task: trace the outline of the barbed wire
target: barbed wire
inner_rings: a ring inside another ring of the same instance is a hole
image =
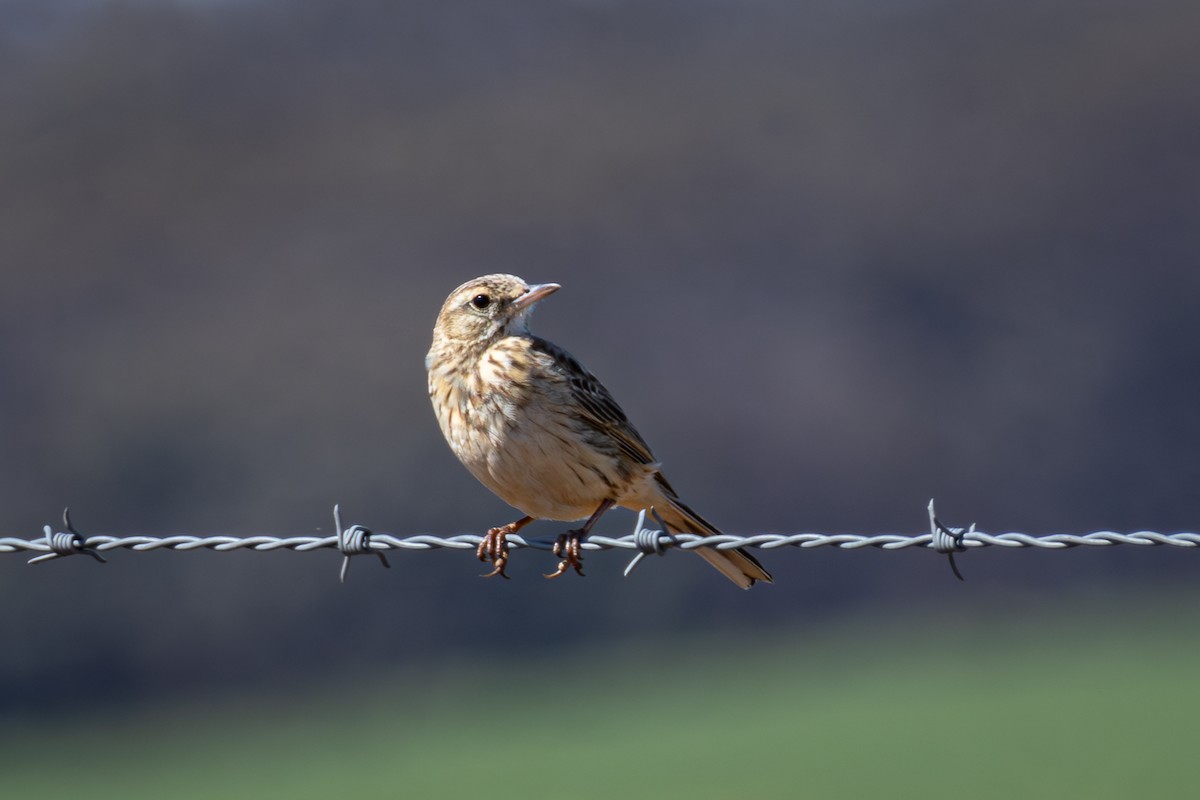
[[[883,533],[875,534],[769,533],[747,535],[725,534],[713,536],[668,532],[652,508],[650,512],[662,529],[645,528],[646,511],[640,512],[633,533],[617,537],[591,535],[581,544],[584,551],[633,550],[639,551],[624,572],[627,576],[647,555],[663,555],[670,547],[685,550],[707,547],[719,549],[756,548],[764,549],[833,547],[844,550],[875,549],[887,551],[922,547],[948,556],[955,575],[962,580],[953,555],[982,547],[1063,549],[1125,545],[1200,548],[1200,533],[1182,532],[1168,534],[1145,530],[1126,533],[1105,530],[1082,534],[1061,533],[1038,535],[1014,532],[991,534],[977,530],[974,524],[964,528],[947,527],[936,517],[933,499],[928,504],[929,532],[918,534]],[[38,563],[80,553],[105,563],[102,553],[120,548],[137,552],[164,549],[179,551],[207,550],[221,553],[236,550],[305,552],[333,548],[344,554],[340,577],[344,581],[351,556],[375,554],[387,568],[386,551],[425,551],[437,549],[476,550],[484,536],[468,533],[445,536],[426,534],[402,536],[376,532],[359,524],[343,528],[339,506],[334,506],[335,535],[278,536],[268,535],[235,536],[231,535],[84,535],[74,528],[68,508],[63,515],[63,532],[46,525],[41,539],[0,537],[0,553],[37,552],[27,563]],[[506,538],[510,547],[552,551],[555,538],[527,538],[513,533]]]

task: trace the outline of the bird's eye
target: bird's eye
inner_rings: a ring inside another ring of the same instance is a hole
[[[491,298],[486,294],[478,294],[473,297],[470,302],[473,307],[479,310],[487,309],[491,304]]]

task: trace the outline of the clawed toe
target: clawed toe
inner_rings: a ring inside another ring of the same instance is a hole
[[[526,516],[521,519],[503,526],[489,529],[477,547],[476,556],[480,561],[491,562],[495,565],[493,570],[481,577],[493,577],[498,576],[508,579],[506,568],[509,558],[508,535],[516,533],[528,524],[534,521],[532,517]]]
[[[579,576],[585,576],[582,568],[581,549],[582,537],[585,531],[573,530],[560,535],[557,539],[553,548],[553,554],[562,558],[555,572],[543,576],[549,579],[559,578],[566,573],[568,569],[573,567]]]
[[[481,576],[487,578],[498,576],[507,579],[510,578],[506,573],[509,552],[507,540],[507,535],[511,526],[490,529],[477,547],[476,557],[481,561],[494,563],[494,570]]]

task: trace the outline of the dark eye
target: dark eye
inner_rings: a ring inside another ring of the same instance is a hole
[[[489,307],[492,301],[489,295],[485,294],[478,294],[473,297],[470,302],[476,309],[483,310]]]

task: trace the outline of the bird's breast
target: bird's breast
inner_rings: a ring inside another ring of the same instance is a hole
[[[597,447],[571,404],[568,384],[556,375],[540,372],[533,356],[506,348],[490,348],[467,370],[452,373],[433,368],[430,372],[430,394],[443,433],[454,453],[477,479],[505,501],[536,518],[572,520],[588,517],[604,499],[620,495],[623,478],[615,452]]]

